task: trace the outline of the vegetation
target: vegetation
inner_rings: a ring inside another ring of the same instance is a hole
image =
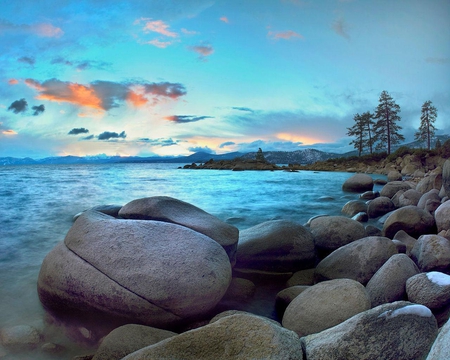
[[[373,116],[370,112],[366,112],[361,115],[358,112],[354,117],[355,123],[354,127],[348,128],[347,136],[355,136],[355,139],[350,142],[350,144],[353,144],[355,149],[358,150],[358,156],[361,156],[361,154],[365,148],[368,148],[371,155],[373,151],[374,138],[373,135],[373,126],[374,124],[373,120]]]
[[[260,162],[266,162],[266,160],[263,153],[261,148],[259,148],[256,154],[256,160]]]
[[[433,124],[435,122],[437,115],[437,109],[433,106],[431,101],[429,100],[422,105],[421,116],[421,121],[420,126],[418,130],[415,135],[416,140],[422,141],[426,141],[427,145],[427,149],[430,150],[431,148],[431,139],[434,135],[436,129]]]

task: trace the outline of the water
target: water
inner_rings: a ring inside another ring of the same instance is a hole
[[[65,235],[72,224],[73,215],[91,207],[104,204],[116,204],[121,205],[138,198],[160,195],[170,196],[193,204],[225,221],[230,222],[241,230],[271,219],[286,219],[305,224],[310,217],[322,214],[338,215],[346,201],[357,198],[357,194],[344,194],[341,189],[343,182],[353,174],[346,173],[315,172],[253,171],[238,172],[214,170],[192,170],[178,169],[179,164],[103,164],[99,165],[44,165],[0,167],[0,328],[22,324],[39,324],[46,315],[38,299],[36,288],[37,277],[43,258]],[[333,197],[320,200],[323,195]]]

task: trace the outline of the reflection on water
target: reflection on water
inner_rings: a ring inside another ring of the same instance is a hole
[[[73,215],[88,208],[103,204],[115,204],[122,205],[136,198],[160,195],[170,196],[193,204],[223,220],[227,220],[238,228],[243,229],[271,219],[286,219],[304,223],[312,216],[323,214],[337,215],[345,203],[356,195],[345,195],[341,189],[342,183],[352,174],[317,172],[265,172],[249,171],[239,172],[212,170],[189,170],[177,169],[177,164],[104,164],[100,165],[45,165],[0,167],[0,288],[0,327],[41,322],[44,315],[36,293],[36,280],[44,256],[64,237],[71,225]],[[333,198],[319,201],[318,197],[327,195]]]

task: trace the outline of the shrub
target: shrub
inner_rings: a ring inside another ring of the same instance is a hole
[[[450,139],[448,140],[446,140],[438,150],[439,155],[444,158],[450,158]]]

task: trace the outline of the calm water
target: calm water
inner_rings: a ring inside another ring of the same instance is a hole
[[[321,214],[339,215],[343,205],[350,199],[356,199],[357,195],[344,194],[341,189],[342,183],[353,174],[346,173],[310,172],[262,172],[250,171],[240,172],[209,170],[189,170],[177,169],[178,164],[104,164],[100,165],[46,165],[0,167],[0,327],[39,323],[45,315],[37,296],[36,287],[37,277],[43,258],[64,237],[71,225],[74,214],[94,206],[104,204],[115,204],[122,205],[136,198],[160,195],[170,196],[190,203],[242,229],[273,219],[288,219],[304,224],[310,217]],[[323,196],[331,196],[332,199],[319,199]]]

